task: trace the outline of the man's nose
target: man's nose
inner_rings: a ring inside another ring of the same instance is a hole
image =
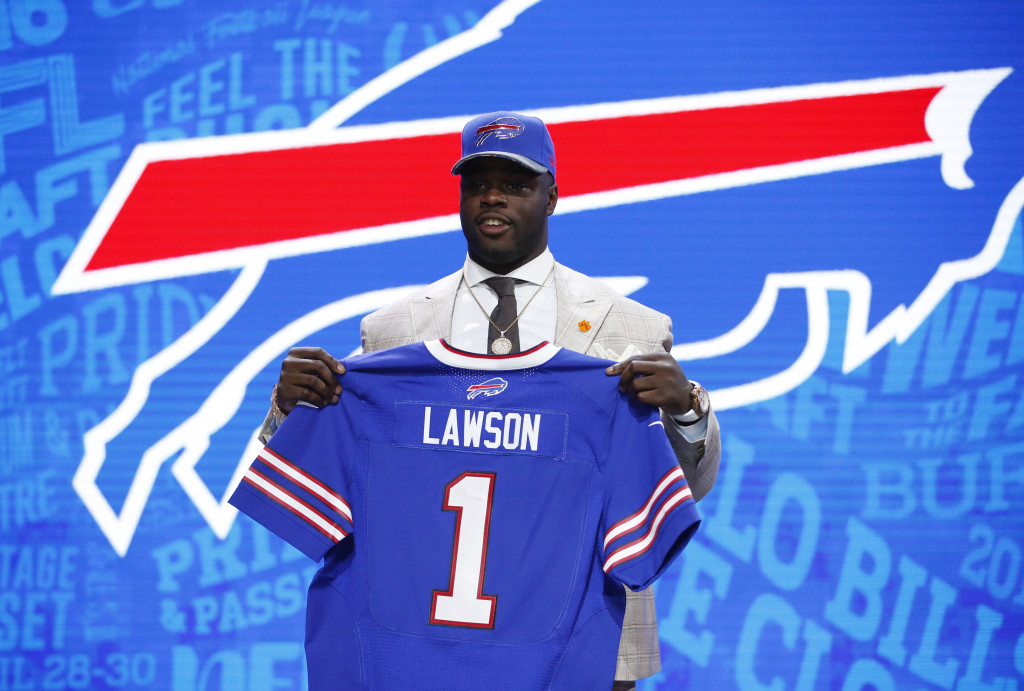
[[[498,186],[490,185],[484,192],[482,196],[482,203],[490,206],[499,205],[504,205],[506,201],[504,193]]]

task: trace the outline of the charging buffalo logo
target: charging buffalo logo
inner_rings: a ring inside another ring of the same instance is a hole
[[[96,482],[111,443],[145,410],[153,383],[169,375],[230,325],[276,260],[389,243],[460,229],[446,175],[456,155],[461,127],[473,113],[348,127],[342,124],[377,101],[449,66],[454,69],[510,31],[511,24],[534,2],[503,2],[469,30],[415,57],[337,103],[306,128],[142,144],[135,148],[53,287],[53,293],[72,293],[224,270],[239,272],[225,295],[189,332],[137,368],[127,395],[115,411],[85,434],[85,450],[72,484],[114,549],[123,556],[129,547],[162,464],[173,458],[171,471],[215,533],[225,537],[237,514],[225,501],[258,449],[254,440],[240,453],[231,486],[211,489],[195,469],[214,435],[236,414],[251,380],[297,341],[335,323],[367,313],[407,293],[414,286],[404,285],[350,295],[300,315],[245,351],[195,411],[145,450],[123,502],[109,499]],[[1013,70],[989,65],[981,69],[800,84],[690,95],[577,103],[530,111],[547,122],[561,159],[559,215],[592,227],[596,213],[614,217],[619,207],[659,214],[663,226],[683,221],[677,205],[664,213],[661,206],[688,199],[687,223],[699,223],[711,192],[719,196],[703,234],[728,247],[730,228],[764,221],[742,215],[743,209],[776,210],[797,180],[862,192],[904,177],[885,173],[899,163],[961,195],[975,188],[971,135],[975,117]],[[841,254],[824,258],[793,246],[761,275],[746,277],[755,293],[727,327],[699,341],[677,343],[672,354],[681,360],[724,357],[741,351],[765,330],[783,290],[801,291],[806,301],[807,339],[792,363],[773,373],[713,391],[716,409],[724,410],[773,398],[803,383],[822,363],[830,333],[842,333],[842,370],[853,371],[890,342],[902,342],[919,326],[957,282],[988,273],[1000,260],[1024,201],[1024,184],[1004,178],[978,186],[994,201],[974,255],[937,260],[901,303],[885,304],[894,291],[880,291],[869,260],[887,248],[865,242],[845,224],[885,224],[883,215],[857,216],[874,208],[870,190],[855,198],[849,214],[787,216],[782,224],[820,222],[807,236],[826,238]],[[841,293],[849,298],[844,324],[831,324],[829,293]],[[383,177],[403,191],[381,204],[374,184]],[[621,292],[630,293],[647,282],[634,276],[609,279]],[[770,234],[731,251],[761,252],[775,240]],[[723,280],[739,280],[724,264],[715,273]],[[854,255],[865,257],[863,267],[839,264]]]
[[[507,381],[499,377],[495,377],[482,383],[471,385],[467,390],[467,399],[471,400],[481,395],[488,397],[494,396],[503,392],[507,387]]]
[[[523,132],[525,128],[522,122],[513,117],[502,117],[476,130],[477,139],[474,141],[477,147],[481,146],[489,136],[494,135],[499,139],[509,139],[517,136]]]

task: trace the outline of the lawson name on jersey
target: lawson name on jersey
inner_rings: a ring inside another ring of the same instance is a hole
[[[402,445],[449,450],[461,449],[489,453],[518,453],[564,459],[568,424],[567,414],[553,411],[504,410],[420,402],[398,402],[396,406],[400,423],[396,426],[397,442]]]

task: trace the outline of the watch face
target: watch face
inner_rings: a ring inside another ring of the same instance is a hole
[[[706,390],[698,383],[691,381],[693,388],[691,393],[692,401],[692,407],[700,416],[704,416],[707,412],[709,408],[709,397]]]

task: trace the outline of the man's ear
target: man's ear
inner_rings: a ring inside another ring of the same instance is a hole
[[[552,184],[548,190],[547,216],[552,215],[557,204],[558,196],[558,188],[557,184]]]

